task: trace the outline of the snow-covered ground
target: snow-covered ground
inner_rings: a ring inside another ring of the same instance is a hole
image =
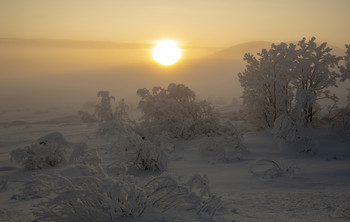
[[[232,157],[212,150],[204,149],[210,141],[207,136],[199,136],[189,140],[172,140],[174,147],[168,149],[169,163],[167,169],[164,173],[173,177],[184,183],[194,174],[206,175],[212,193],[222,198],[222,206],[212,218],[202,212],[177,208],[162,212],[156,209],[147,208],[141,217],[122,218],[121,221],[247,221],[350,221],[350,141],[346,138],[331,131],[328,126],[307,129],[304,133],[307,139],[296,143],[289,143],[273,137],[269,130],[254,132],[246,130],[244,134],[244,149]],[[80,173],[71,165],[67,165],[39,170],[25,170],[21,165],[10,160],[10,151],[30,145],[46,134],[54,132],[60,132],[67,141],[75,143],[83,142],[87,144],[89,149],[97,149],[102,161],[102,166],[107,174],[112,177],[117,177],[121,169],[112,164],[122,160],[123,155],[117,152],[111,153],[106,152],[113,146],[113,140],[97,136],[96,132],[98,127],[97,123],[82,123],[74,113],[60,113],[56,111],[47,110],[38,112],[30,111],[22,111],[2,113],[0,125],[0,221],[35,221],[34,206],[53,197],[57,194],[37,191],[39,195],[31,195],[25,196],[23,192],[24,185],[40,175],[61,175],[66,176]],[[141,171],[134,168],[127,168],[126,172],[141,181],[145,181],[152,176],[160,176],[158,172]],[[243,122],[237,121],[233,123],[243,130],[247,128]],[[230,107],[224,107],[220,110],[225,113],[224,118],[229,116]]]

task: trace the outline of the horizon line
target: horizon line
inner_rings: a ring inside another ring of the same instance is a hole
[[[29,38],[7,37],[0,37],[0,45],[34,46],[45,47],[59,47],[82,48],[151,48],[155,46],[155,43],[135,42],[122,42],[106,40],[87,40],[65,39],[43,38]],[[181,47],[185,49],[220,49],[217,47],[205,46],[191,45],[182,45]]]

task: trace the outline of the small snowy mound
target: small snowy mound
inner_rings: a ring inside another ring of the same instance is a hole
[[[38,139],[37,142],[40,144],[48,144],[46,145],[55,144],[65,146],[69,146],[70,144],[63,136],[62,134],[57,132],[52,132],[54,133],[50,133]]]

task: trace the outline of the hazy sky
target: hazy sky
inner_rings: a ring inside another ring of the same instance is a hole
[[[292,41],[299,40],[304,36],[308,38],[315,36],[321,41],[326,41],[341,46],[350,42],[350,25],[349,0],[126,0],[121,1],[113,0],[98,1],[86,0],[60,0],[56,1],[40,0],[0,0],[0,38],[46,38],[84,40],[104,40],[108,41],[146,43],[159,39],[175,39],[189,45],[204,47],[215,47],[222,48],[249,41],[261,40],[266,41]]]
[[[184,83],[203,96],[225,96],[230,100],[232,96],[239,98],[241,88],[237,79],[237,73],[244,70],[243,58],[237,61],[191,60],[209,55],[219,50],[242,43],[253,41],[279,42],[284,41],[297,41],[304,37],[308,39],[315,35],[318,42],[326,42],[344,49],[344,44],[350,44],[350,0],[122,0],[0,0],[0,107],[15,107],[25,104],[33,106],[46,106],[50,103],[59,106],[70,103],[81,104],[86,100],[95,99],[97,90],[110,90],[117,98],[130,96],[136,97],[136,90],[140,87],[166,86],[171,82]],[[166,69],[156,64],[151,57],[151,50],[156,40],[173,39],[179,41],[183,52],[183,59],[175,65]]]

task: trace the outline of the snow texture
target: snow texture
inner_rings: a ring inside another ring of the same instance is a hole
[[[243,131],[248,128],[245,122],[229,120],[233,106],[217,107],[221,114],[216,117],[219,121],[209,127],[211,131],[193,131],[190,137],[174,137],[172,130],[155,134],[149,129],[135,127],[131,122],[113,120],[87,123],[80,120],[79,116],[50,119],[44,122],[30,121],[22,122],[18,121],[0,124],[1,138],[0,149],[0,221],[154,221],[158,222],[185,221],[349,221],[350,181],[349,163],[350,153],[350,140],[343,136],[348,130],[346,117],[333,123],[303,128],[301,137],[308,140],[294,140],[300,132],[291,116],[282,116],[276,120],[274,132],[269,129],[260,131]],[[19,115],[27,115],[24,111]]]

